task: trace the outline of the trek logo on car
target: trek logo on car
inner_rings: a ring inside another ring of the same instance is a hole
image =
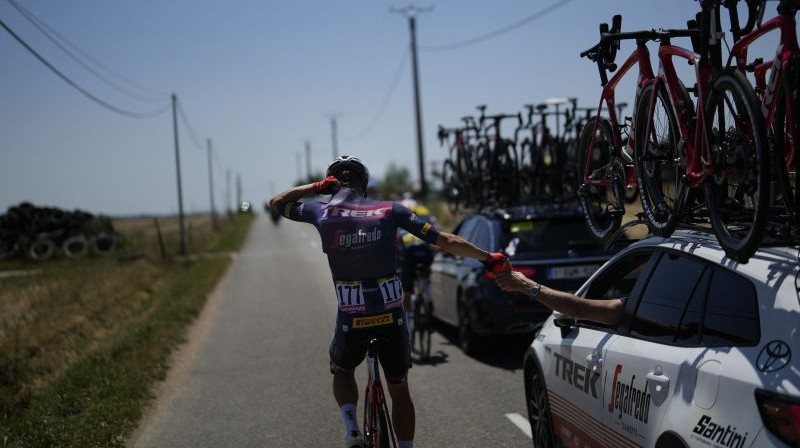
[[[561,355],[554,353],[556,364],[555,376],[572,385],[588,395],[590,388],[593,398],[598,398],[596,384],[601,375],[588,367],[577,363]]]
[[[648,390],[648,381],[646,380],[642,389],[636,388],[636,375],[632,375],[628,384],[624,383],[620,377],[623,367],[621,364],[617,364],[615,370],[612,384],[611,399],[608,406],[608,411],[615,414],[621,419],[623,414],[631,417],[645,424],[648,422],[651,395]]]

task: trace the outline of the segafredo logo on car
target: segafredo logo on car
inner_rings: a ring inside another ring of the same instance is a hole
[[[590,390],[593,398],[598,398],[596,384],[600,377],[600,374],[594,371],[589,367],[582,365],[556,353],[552,353],[556,359],[555,376],[572,385],[579,390],[588,395]]]
[[[648,390],[648,381],[646,380],[641,388],[637,387],[636,379],[636,375],[632,375],[630,379],[626,384],[622,378],[623,365],[617,363],[614,374],[612,385],[611,397],[608,407],[608,411],[616,414],[619,419],[626,415],[646,424],[648,421],[651,396]]]
[[[737,427],[716,422],[708,415],[703,415],[693,429],[691,436],[702,443],[716,447],[737,448],[741,448],[745,446],[749,432],[742,433],[737,431]]]
[[[346,233],[342,231],[338,231],[334,233],[334,240],[332,246],[333,249],[340,248],[350,248],[357,247],[374,243],[380,240],[382,233],[380,226],[376,226],[371,229],[373,230],[366,231],[363,229],[350,233]]]
[[[391,209],[391,207],[382,207],[370,208],[356,209],[336,207],[325,208],[322,218],[336,218],[340,217],[363,218],[379,218],[384,216],[387,210]]]

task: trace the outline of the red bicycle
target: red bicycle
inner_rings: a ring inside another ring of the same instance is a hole
[[[800,197],[797,193],[797,172],[800,161],[796,154],[795,142],[798,142],[798,120],[800,116],[800,49],[797,41],[795,16],[800,6],[800,1],[781,0],[778,5],[778,15],[765,23],[761,24],[767,0],[748,3],[751,8],[751,17],[757,16],[756,27],[745,31],[735,30],[735,41],[725,67],[754,73],[756,82],[755,88],[761,102],[762,113],[764,114],[768,138],[773,149],[773,170],[776,182],[776,203],[783,206],[789,219],[789,226],[797,226],[798,214],[800,210]],[[758,60],[748,64],[748,49],[753,42],[774,30],[779,30],[780,38],[775,57],[772,61],[765,62]],[[739,22],[735,18],[735,9],[732,9],[732,23]],[[753,3],[757,3],[755,13],[752,12]],[[769,80],[765,79],[769,71]]]
[[[578,157],[578,178],[581,184],[578,190],[578,195],[589,229],[597,239],[605,244],[619,229],[625,210],[625,190],[637,188],[633,156],[635,152],[634,139],[625,137],[628,128],[618,120],[615,104],[615,90],[618,83],[634,66],[638,66],[637,89],[633,106],[640,104],[643,90],[650,87],[655,77],[652,69],[647,42],[659,38],[660,34],[652,30],[635,32],[620,33],[621,15],[613,17],[611,30],[606,22],[600,25],[601,40],[598,44],[580,54],[596,63],[603,89],[595,115],[587,121],[580,133]],[[608,72],[614,72],[618,69],[614,61],[619,44],[621,40],[636,40],[636,46],[615,75],[609,81]],[[603,115],[604,105],[607,117]]]
[[[718,35],[721,4],[735,8],[735,0],[706,0],[701,2],[700,22],[690,21],[690,30],[655,31],[656,40],[660,41],[658,55],[660,75],[643,89],[634,117],[635,164],[640,196],[645,217],[652,233],[669,237],[688,210],[707,207],[716,236],[728,257],[744,263],[754,252],[766,229],[770,196],[770,161],[763,116],[753,88],[741,72],[734,69],[721,69],[721,41]],[[695,69],[695,88],[691,89],[697,98],[697,111],[687,89],[676,74],[674,58],[682,59]],[[692,36],[693,52],[671,44],[671,37]],[[696,206],[689,193],[700,187],[704,187],[707,204]]]
[[[368,378],[364,398],[364,440],[366,448],[397,448],[397,442],[390,418],[387,404],[380,377],[378,357],[378,346],[382,340],[373,338],[368,344],[367,357]]]

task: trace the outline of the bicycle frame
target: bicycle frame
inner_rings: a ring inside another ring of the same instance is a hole
[[[382,409],[387,419],[387,425],[389,432],[391,446],[396,448],[397,444],[396,439],[382,385],[380,379],[379,364],[376,352],[371,341],[368,349],[367,362],[368,377],[365,398],[365,441],[368,447],[377,447],[379,443],[378,439],[377,420],[378,409]],[[372,419],[368,419],[368,415],[372,415]]]
[[[603,82],[603,89],[594,121],[592,139],[589,147],[594,149],[596,144],[597,128],[601,120],[604,102],[608,113],[608,118],[612,125],[614,142],[617,149],[614,157],[621,158],[622,148],[622,138],[619,131],[620,127],[615,106],[615,90],[617,85],[633,66],[638,64],[639,72],[637,83],[637,88],[634,101],[634,109],[639,102],[642,89],[654,79],[654,75],[650,61],[650,53],[645,44],[637,40],[637,48],[633,51],[611,79],[606,80],[605,72],[601,72],[601,78]],[[593,151],[586,152],[584,164],[583,183],[590,186],[602,186],[607,187],[611,185],[612,180],[607,178],[603,179],[593,179],[589,178]],[[627,187],[636,188],[636,177],[633,173],[634,167],[629,161],[625,163]],[[629,135],[627,145],[632,154],[634,146],[633,135]]]
[[[780,31],[780,41],[776,50],[776,55],[771,64],[768,83],[764,86],[764,93],[762,97],[762,112],[765,116],[767,128],[771,127],[777,107],[776,94],[780,94],[777,90],[784,86],[784,77],[786,73],[793,73],[788,68],[792,62],[792,58],[800,53],[796,33],[796,22],[794,14],[779,14],[756,29],[741,37],[732,48],[725,67],[731,67],[735,59],[737,69],[743,72],[746,70],[749,46],[764,35],[776,29]],[[784,88],[783,93],[786,98],[786,115],[788,122],[792,124],[789,128],[793,142],[797,142],[798,132],[794,118],[798,112],[794,110],[794,106],[789,89]],[[785,160],[785,169],[789,172],[795,171],[794,162],[796,151],[794,145],[788,145]],[[770,63],[765,63],[756,68],[756,80],[763,80],[763,66]],[[796,79],[791,80],[787,79],[786,82],[797,83]]]
[[[701,186],[714,171],[714,167],[710,153],[710,145],[705,124],[704,105],[712,75],[712,66],[701,62],[701,56],[689,50],[669,44],[669,40],[664,40],[659,47],[658,55],[659,65],[659,75],[654,81],[654,94],[650,97],[649,116],[653,113],[657,97],[655,93],[660,84],[664,83],[673,105],[680,105],[684,100],[682,94],[684,90],[676,73],[673,61],[675,57],[684,59],[694,68],[697,85],[697,103],[694,135],[691,135],[690,124],[691,117],[686,116],[685,110],[674,110],[676,121],[678,125],[681,139],[685,145],[687,163],[686,172],[689,181],[687,185],[691,188]],[[706,162],[704,165],[700,151],[706,148]],[[651,130],[648,123],[645,135],[649,135]]]

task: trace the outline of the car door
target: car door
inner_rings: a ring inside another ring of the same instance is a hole
[[[561,331],[550,331],[544,336],[545,358],[542,364],[547,384],[552,419],[555,433],[565,447],[584,448],[588,447],[601,448],[615,445],[610,431],[604,427],[602,420],[604,390],[607,386],[605,371],[605,352],[617,337],[615,328],[587,321],[574,321],[565,316],[555,314],[556,324]],[[635,297],[639,292],[647,271],[652,268],[652,251],[636,250],[605,266],[587,285],[579,290],[579,295],[592,300],[617,300],[621,297]]]
[[[608,345],[605,355],[604,374],[606,378],[602,415],[605,423],[626,446],[652,446],[657,440],[661,423],[673,398],[681,396],[689,382],[686,378],[693,378],[694,370],[685,362],[697,349],[676,341],[679,337],[691,339],[693,332],[681,323],[688,313],[695,313],[708,286],[710,266],[700,259],[677,252],[665,251],[659,253],[657,262],[637,301],[627,304],[630,317],[627,323],[628,329]]]
[[[461,258],[441,250],[437,256],[431,268],[431,291],[433,306],[433,312],[435,317],[452,325],[457,325],[457,314],[456,303],[458,266]],[[476,217],[468,217],[457,226],[453,233],[467,239],[474,229]]]

